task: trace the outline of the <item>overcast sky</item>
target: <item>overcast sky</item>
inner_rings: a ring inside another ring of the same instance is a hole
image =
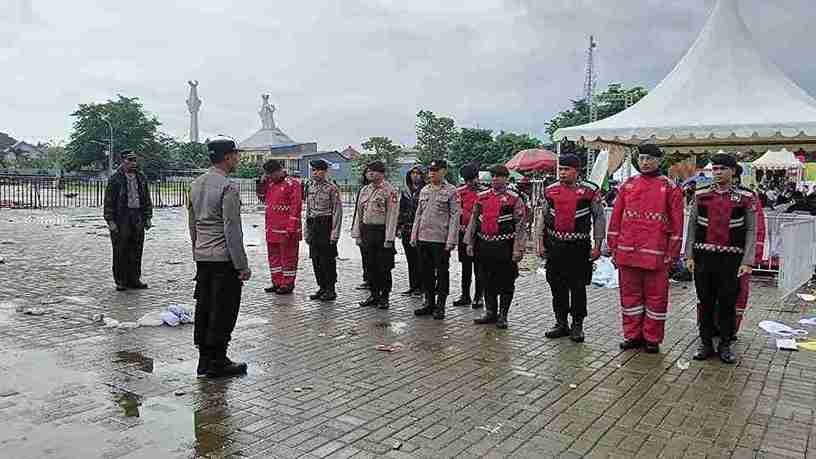
[[[654,87],[674,66],[699,33],[715,0],[299,0],[295,1],[147,0],[133,1],[53,0],[0,0],[0,131],[25,140],[68,139],[72,122],[70,115],[79,103],[102,102],[118,93],[141,98],[146,109],[160,118],[163,132],[186,139],[189,121],[185,102],[190,78],[199,80],[201,137],[222,133],[243,140],[261,126],[257,113],[263,92],[271,94],[278,125],[296,141],[317,141],[321,149],[342,148],[371,136],[388,136],[403,144],[414,145],[415,113],[422,108],[453,117],[459,126],[525,132],[544,138],[544,126],[554,113],[569,106],[569,99],[581,97],[588,35],[597,35],[600,86],[613,81]],[[766,54],[808,92],[816,96],[816,57],[813,26],[816,16],[813,0],[741,0],[743,16]]]

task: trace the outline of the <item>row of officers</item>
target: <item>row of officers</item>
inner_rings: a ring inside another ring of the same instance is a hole
[[[456,248],[462,267],[462,293],[455,306],[485,307],[485,314],[473,322],[507,329],[519,264],[525,252],[529,211],[524,197],[508,186],[509,171],[502,165],[492,167],[490,187],[478,184],[478,164],[468,164],[459,171],[466,183],[457,188],[446,181],[447,165],[442,159],[430,163],[427,176],[419,166],[408,172],[402,193],[387,181],[384,163],[373,161],[364,172],[367,183],[360,191],[355,204],[351,233],[361,251],[369,296],[360,306],[389,309],[396,238],[401,237],[409,267],[409,289],[405,294],[424,294],[424,304],[413,314],[443,320],[449,292],[449,256]],[[639,175],[622,183],[607,230],[600,190],[592,183],[580,181],[581,165],[578,158],[569,154],[559,158],[558,182],[546,188],[532,234],[537,254],[546,260],[546,278],[551,288],[555,325],[544,334],[548,338],[570,337],[574,342],[584,342],[583,324],[587,316],[586,286],[590,283],[594,261],[600,256],[604,237],[619,272],[623,336],[621,350],[640,349],[650,353],[658,353],[668,312],[669,265],[680,256],[683,239],[683,202],[681,189],[658,171],[663,152],[652,143],[639,146]],[[244,373],[247,365],[227,358],[227,348],[237,318],[243,283],[251,278],[241,227],[239,188],[227,177],[241,161],[234,140],[220,137],[207,142],[213,168],[192,183],[188,209],[190,234],[196,267],[196,317],[194,341],[200,352],[198,375],[216,377]],[[753,193],[734,184],[735,158],[721,154],[712,158],[715,184],[698,190],[690,211],[684,256],[694,276],[698,298],[700,345],[693,358],[701,360],[717,355],[725,364],[737,361],[731,345],[737,326],[736,302],[741,289],[740,278],[750,275],[756,243],[758,201]],[[286,175],[279,162],[267,161],[263,189],[266,200],[266,237],[272,284],[265,291],[285,295],[293,292],[297,268],[299,240],[306,238],[318,288],[309,298],[322,301],[336,300],[336,261],[343,209],[338,188],[327,178],[328,163],[319,160],[311,162],[312,178],[305,186]],[[128,186],[126,178],[119,187],[125,198],[110,198],[127,209]],[[115,224],[127,225],[132,219],[127,211],[123,216],[105,214]],[[305,231],[300,227],[304,189],[306,202]],[[471,279],[475,277],[475,292],[470,296]]]

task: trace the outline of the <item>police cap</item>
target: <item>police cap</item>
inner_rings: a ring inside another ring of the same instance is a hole
[[[662,158],[664,154],[662,150],[654,143],[645,143],[638,146],[638,155],[645,155],[656,158]]]
[[[270,159],[263,164],[263,168],[266,173],[269,174],[273,173],[282,169],[284,167],[279,160]]]
[[[385,173],[385,164],[381,161],[374,161],[370,163],[369,162],[367,169],[370,171]]]
[[[719,153],[721,154],[716,154],[711,157],[711,161],[712,165],[717,165],[726,167],[736,169],[738,165],[735,158],[731,155],[725,154]]]
[[[219,136],[207,141],[207,147],[210,159],[213,163],[217,163],[223,161],[226,155],[237,150],[235,141],[229,137],[223,136]]]
[[[429,170],[433,171],[441,169],[447,169],[447,162],[444,160],[432,160],[429,166]]]
[[[309,162],[312,169],[317,170],[327,170],[329,166],[328,162],[322,159],[316,159]]]
[[[580,169],[580,159],[575,155],[569,154],[559,156],[558,164],[559,166],[568,167],[576,169]]]
[[[479,168],[479,164],[476,162],[471,162],[464,165],[460,170],[460,174],[464,180],[472,180],[478,177]]]

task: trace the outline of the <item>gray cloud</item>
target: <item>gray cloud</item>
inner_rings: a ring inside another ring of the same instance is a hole
[[[546,120],[581,95],[586,47],[589,33],[598,36],[600,85],[618,81],[652,87],[668,73],[700,31],[713,0],[472,0],[465,2],[374,0],[303,0],[296,2],[242,1],[231,5],[215,0],[142,1],[135,2],[0,0],[0,129],[26,139],[67,138],[71,124],[70,114],[79,103],[104,100],[118,93],[141,97],[147,109],[159,116],[166,132],[184,138],[188,123],[185,102],[188,78],[200,80],[201,126],[205,134],[226,133],[243,139],[260,126],[256,113],[262,92],[272,93],[278,124],[297,141],[316,141],[324,148],[343,147],[374,135],[387,135],[404,144],[414,144],[415,112],[424,108],[455,117],[459,125],[519,131],[541,136]],[[810,29],[816,15],[808,0],[741,0],[743,15],[764,51],[811,94],[816,94],[816,60],[812,59]]]

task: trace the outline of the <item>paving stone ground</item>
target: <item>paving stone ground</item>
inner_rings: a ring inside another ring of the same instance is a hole
[[[767,282],[755,281],[750,309],[736,348],[741,360],[736,366],[693,362],[684,370],[695,345],[694,289],[688,284],[673,284],[666,340],[659,355],[619,351],[620,321],[617,290],[591,288],[586,344],[545,340],[543,334],[553,321],[549,290],[530,257],[519,280],[508,331],[471,324],[479,312],[449,306],[447,321],[417,320],[411,314],[421,300],[394,295],[389,312],[357,307],[365,293],[352,289],[361,281],[360,261],[345,232],[339,266],[339,298],[333,305],[307,300],[316,285],[303,249],[295,295],[283,298],[262,292],[268,281],[262,214],[253,208],[245,215],[245,236],[255,277],[245,287],[240,319],[231,348],[232,355],[250,363],[248,376],[214,381],[195,379],[196,349],[191,345],[192,326],[108,330],[91,319],[98,312],[128,322],[173,303],[191,304],[193,266],[182,210],[160,209],[146,243],[143,278],[152,288],[141,292],[114,292],[110,271],[110,244],[98,210],[2,211],[0,217],[0,328],[0,456],[12,458],[225,457],[439,458],[452,457],[751,457],[816,458],[816,352],[782,352],[756,327],[759,320],[772,319],[794,324],[800,317],[816,315],[812,306],[797,299],[780,303],[777,290]],[[394,272],[396,292],[407,285],[405,261],[400,257]],[[33,317],[15,312],[19,306],[43,306],[47,314]],[[390,353],[375,350],[376,345],[400,343],[403,349]],[[453,293],[458,293],[459,271],[455,261],[452,265]]]

